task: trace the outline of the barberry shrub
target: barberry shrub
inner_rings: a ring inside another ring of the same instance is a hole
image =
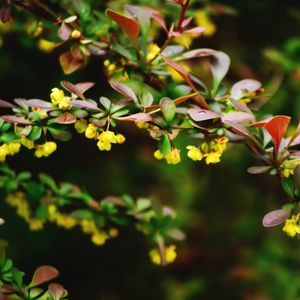
[[[150,198],[134,198],[128,195],[110,196],[98,200],[83,188],[73,183],[58,182],[48,175],[40,172],[37,177],[26,171],[16,172],[6,162],[26,147],[37,159],[55,155],[56,150],[71,139],[74,134],[83,135],[82,142],[90,139],[101,152],[117,148],[120,152],[130,130],[139,130],[153,140],[153,154],[150,159],[173,165],[179,164],[184,156],[199,164],[209,165],[220,163],[223,153],[238,144],[245,145],[257,161],[257,165],[249,168],[248,173],[255,174],[267,173],[277,176],[291,202],[265,215],[262,222],[266,228],[283,224],[282,230],[291,237],[299,236],[300,162],[298,147],[300,143],[300,129],[288,130],[291,117],[283,115],[260,116],[255,108],[257,103],[264,95],[264,87],[256,80],[247,78],[232,84],[225,81],[230,65],[230,57],[222,51],[205,48],[192,48],[193,41],[213,34],[216,28],[207,10],[197,10],[189,0],[174,0],[167,4],[152,0],[149,6],[117,3],[112,7],[95,9],[86,1],[29,1],[4,1],[0,9],[1,30],[24,31],[21,25],[27,22],[32,23],[27,31],[41,51],[56,54],[64,74],[69,75],[85,67],[94,55],[101,63],[109,86],[116,92],[116,96],[100,95],[97,100],[87,96],[94,83],[85,81],[77,83],[61,80],[61,86],[49,86],[49,97],[45,99],[24,99],[17,98],[12,101],[1,100],[0,134],[0,186],[6,195],[6,201],[27,224],[32,231],[42,230],[48,222],[69,230],[78,227],[96,246],[103,246],[109,239],[118,238],[120,227],[132,226],[149,238],[149,256],[153,263],[164,266],[173,262],[177,257],[176,243],[184,239],[184,234],[176,225],[176,214],[173,209],[162,204],[157,207]],[[13,262],[5,257],[5,243],[3,240],[0,259],[0,295],[7,295],[7,299],[65,299],[68,292],[60,285],[51,283],[46,290],[36,287],[58,276],[58,270],[48,266],[39,267],[28,285],[23,282],[23,273],[12,266]]]

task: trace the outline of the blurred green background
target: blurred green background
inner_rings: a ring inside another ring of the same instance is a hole
[[[40,264],[51,264],[61,271],[60,281],[70,293],[70,299],[79,300],[151,300],[237,299],[250,300],[285,299],[289,300],[300,299],[300,241],[285,236],[280,227],[268,229],[262,227],[261,222],[263,215],[270,210],[278,208],[287,201],[276,178],[265,175],[252,176],[246,173],[246,168],[254,163],[248,150],[241,146],[234,146],[226,152],[220,164],[208,167],[185,159],[177,166],[169,166],[151,157],[156,143],[150,140],[143,131],[125,128],[127,142],[108,153],[100,153],[94,143],[75,135],[71,142],[60,144],[57,152],[49,158],[35,159],[31,153],[24,151],[8,161],[16,170],[44,171],[61,181],[72,181],[87,188],[91,193],[99,198],[108,194],[117,195],[127,193],[136,196],[149,196],[175,208],[178,214],[178,224],[187,234],[187,240],[178,245],[178,259],[173,265],[163,268],[151,265],[147,252],[147,241],[132,228],[122,230],[119,238],[109,242],[103,247],[96,247],[78,230],[65,231],[49,225],[41,232],[31,233],[24,222],[17,217],[12,209],[7,207],[3,198],[0,204],[1,215],[8,221],[0,230],[1,236],[9,241],[9,255],[18,267],[30,274]],[[300,1],[284,1],[264,0],[242,1],[224,0],[217,3],[230,6],[236,10],[236,14],[215,17],[217,32],[212,38],[200,38],[192,47],[208,47],[224,51],[231,56],[232,64],[228,81],[233,82],[245,78],[259,79],[268,91],[276,94],[259,109],[263,113],[276,113],[292,115],[294,126],[299,121],[300,103]],[[57,86],[61,80],[76,81],[96,81],[96,86],[90,91],[90,96],[108,95],[109,91],[99,58],[92,58],[87,67],[70,76],[63,75],[57,57],[57,53],[44,54],[34,46],[35,42],[20,33],[4,33],[0,52],[0,98],[8,100],[19,97],[48,99],[51,88]],[[202,8],[205,2],[193,0],[194,7]],[[143,3],[152,1],[123,1],[133,3]]]

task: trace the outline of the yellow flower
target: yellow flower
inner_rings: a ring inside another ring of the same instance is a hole
[[[58,43],[53,43],[55,42],[48,41],[44,39],[40,39],[38,42],[38,48],[42,51],[46,53],[48,53],[52,51],[56,48],[57,45],[58,47]]]
[[[79,39],[81,36],[81,32],[78,30],[76,29],[72,31],[71,36],[71,37],[75,39]]]
[[[159,150],[156,150],[154,153],[154,157],[159,160],[163,159],[164,158],[164,154]]]
[[[92,220],[88,220],[84,219],[82,220],[81,220],[80,224],[83,232],[87,234],[92,234],[97,232],[97,228],[94,221]]]
[[[40,230],[44,228],[44,225],[45,221],[40,219],[34,218],[27,221],[29,222],[29,226],[30,230],[35,231],[36,231]]]
[[[37,113],[40,117],[42,119],[46,118],[48,115],[46,111],[42,110],[42,109],[37,107],[33,107],[32,110],[33,112]]]
[[[30,208],[28,204],[25,199],[24,194],[20,192],[17,192],[17,193],[9,195],[6,200],[9,205],[16,208],[16,210],[17,214],[28,222],[29,222],[31,213]]]
[[[201,161],[203,157],[203,155],[198,147],[190,145],[189,146],[185,147],[189,150],[187,154],[188,157],[195,161]]]
[[[171,152],[165,155],[165,158],[168,164],[172,164],[174,165],[180,163],[181,160],[180,155],[180,150],[176,148],[175,148],[171,150]]]
[[[110,131],[103,131],[98,137],[98,141],[97,145],[100,151],[110,151],[111,149],[111,144],[113,143],[117,143],[117,137],[114,132]],[[122,141],[122,138],[120,138],[120,141]],[[124,139],[125,142],[125,137],[123,137]]]
[[[157,55],[160,51],[160,47],[155,43],[150,43],[149,46],[148,53],[146,59],[149,62],[150,61],[157,56]]]
[[[0,162],[4,162],[6,158],[6,157],[8,154],[8,148],[6,144],[2,144],[4,145],[0,146]]]
[[[167,246],[164,250],[164,254],[166,263],[169,264],[175,261],[175,260],[177,256],[176,250],[176,246],[174,245],[169,245],[171,246]],[[152,249],[149,254],[151,259],[154,264],[161,265],[162,261],[161,262],[161,257],[158,250],[156,249]]]
[[[92,242],[97,245],[100,246],[104,244],[105,244],[105,243],[108,238],[107,234],[103,232],[102,232],[99,231],[94,234],[93,234],[92,238]]]
[[[53,104],[57,104],[61,101],[62,101],[65,96],[64,95],[64,91],[60,89],[56,88],[53,88],[50,95],[51,101]]]
[[[289,236],[294,237],[298,234],[300,234],[300,223],[299,225],[300,214],[298,213],[297,215],[293,215],[291,219],[287,219],[283,228],[281,229]]]
[[[215,24],[211,21],[207,14],[204,10],[199,10],[194,13],[194,15],[195,21],[197,25],[198,26],[205,27],[206,29],[203,33],[203,35],[207,36],[211,36],[216,32],[216,28]]]
[[[199,37],[201,34],[202,33],[194,34],[186,33],[182,33],[180,37],[175,37],[174,40],[176,43],[185,47],[188,48],[190,47],[194,39]]]
[[[294,174],[294,170],[296,167],[296,166],[300,164],[300,161],[284,161],[281,166],[281,172],[284,177],[288,178],[289,176]]]
[[[8,143],[7,146],[8,155],[13,155],[19,152],[21,147],[21,144],[18,142],[11,142],[13,143]]]
[[[33,149],[34,147],[34,141],[33,141],[29,139],[24,136],[21,136],[20,143],[25,147],[29,149]]]
[[[48,216],[50,221],[52,222],[56,220],[59,215],[58,211],[56,206],[52,204],[53,205],[49,205],[48,208]]]
[[[47,157],[54,152],[57,148],[57,146],[55,142],[46,142],[46,143],[39,145],[36,146],[35,155],[35,156],[39,158],[44,156]]]
[[[177,73],[179,72],[176,72],[173,68],[169,67],[168,66],[168,70],[173,80],[178,83],[183,82],[184,82],[184,79]],[[187,71],[185,72],[190,72],[191,70],[190,66],[189,65],[185,63],[181,63],[180,65]]]
[[[117,134],[116,137],[116,142],[119,144],[123,144],[125,141],[126,140],[124,135],[120,134]]]
[[[119,234],[119,232],[117,228],[111,228],[109,231],[109,236],[113,238],[117,237]]]
[[[60,214],[57,216],[56,223],[57,225],[64,228],[69,229],[70,229],[76,226],[77,222],[76,219],[70,216],[62,214]]]
[[[87,128],[88,124],[87,126],[87,121],[84,119],[80,119],[76,121],[74,125],[75,130],[79,133],[81,134],[85,132]]]
[[[93,139],[97,137],[98,131],[98,127],[95,125],[91,123],[89,123],[85,131],[85,136],[90,139]]]
[[[148,129],[150,125],[150,124],[145,122],[139,121],[135,123],[138,128],[143,129]]]
[[[66,110],[68,110],[72,108],[72,107],[73,106],[68,103],[72,100],[71,99],[70,97],[64,97],[63,99],[58,102],[58,105],[59,109]]]
[[[217,152],[211,152],[207,154],[206,155],[206,164],[216,163],[220,162],[220,160],[221,154]]]

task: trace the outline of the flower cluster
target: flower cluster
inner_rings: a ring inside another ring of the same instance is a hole
[[[154,153],[154,157],[159,160],[164,159],[165,159],[168,164],[176,165],[177,164],[181,162],[180,151],[179,149],[175,148],[173,148],[169,153],[165,154],[163,154],[160,150],[156,150]]]
[[[6,143],[0,146],[0,162],[4,162],[6,158],[7,155],[11,155],[12,156],[20,151],[21,145],[19,142],[14,142],[10,143]]]
[[[188,151],[187,156],[191,159],[195,161],[201,161],[204,157],[205,159],[206,164],[212,164],[220,162],[220,159],[224,151],[226,150],[228,141],[229,141],[227,137],[220,137],[222,138],[217,138],[211,141],[209,142],[211,143],[205,142],[203,143],[198,147],[190,145],[186,147]]]
[[[285,223],[284,227],[282,229],[287,235],[291,237],[295,237],[295,236],[300,234],[300,213],[296,214],[298,215],[293,215],[291,218],[286,220]]]
[[[27,222],[29,226],[30,230],[34,231],[43,229],[45,221],[31,216],[32,214],[30,207],[27,201],[26,201],[24,193],[20,192],[17,192],[17,193],[9,195],[6,200],[9,205],[16,208],[16,210],[17,214]]]
[[[57,146],[55,142],[51,141],[52,142],[47,142],[43,144],[37,145],[36,144],[35,156],[39,158],[43,157],[47,157],[53,153],[57,148]]]
[[[56,88],[53,88],[50,95],[51,101],[53,104],[58,106],[58,108],[64,110],[68,110],[72,108],[72,105],[69,104],[70,100],[71,102],[71,97],[69,97],[65,96],[64,91],[60,89]]]
[[[169,245],[164,248],[164,252],[162,255],[164,255],[165,262],[168,264],[173,263],[175,260],[177,256],[176,250],[176,246],[174,245]],[[160,265],[162,264],[162,260],[161,255],[159,252],[157,248],[150,250],[149,254],[152,262],[155,264]]]
[[[110,151],[112,146],[112,144],[122,144],[126,141],[124,135],[120,134],[116,134],[112,131],[108,130],[104,131],[105,130],[99,130],[99,128],[95,125],[91,123],[87,125],[85,123],[83,120],[81,120],[75,123],[75,127],[77,131],[82,133],[85,132],[85,136],[90,139],[98,139],[97,145],[100,151]]]

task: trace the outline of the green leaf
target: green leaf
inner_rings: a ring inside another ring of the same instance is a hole
[[[39,126],[33,126],[31,131],[29,135],[28,134],[28,138],[31,140],[35,140],[34,141],[39,139],[41,136],[42,132],[42,128]]]
[[[174,118],[176,111],[176,107],[172,100],[166,97],[165,96],[162,100],[161,98],[160,105],[161,109],[164,116],[167,121],[168,122],[172,121],[173,117]]]
[[[171,144],[169,139],[167,135],[163,134],[161,137],[160,141],[158,143],[158,147],[161,153],[166,154],[170,153],[171,151]]]
[[[20,138],[13,132],[4,132],[6,133],[2,133],[0,137],[0,140],[4,143],[6,143],[14,141]]]
[[[21,181],[25,181],[31,179],[32,176],[30,172],[24,171],[20,173],[19,173],[17,177],[18,180]]]
[[[44,193],[44,189],[43,185],[40,184],[36,182],[32,181],[33,182],[29,182],[25,184],[24,183],[25,190],[26,188],[27,196],[29,197],[37,202],[39,202],[42,197],[43,197]]]
[[[154,100],[153,96],[149,91],[145,90],[144,90],[140,92],[139,97],[140,102],[143,107],[146,108],[152,105]]]
[[[18,287],[18,288],[22,288],[23,284],[23,279],[24,273],[15,268],[13,268],[12,271],[12,276],[14,281]]]
[[[289,196],[292,198],[294,197],[294,189],[293,184],[291,180],[287,178],[286,178],[282,180],[282,186],[284,190],[287,194]]]
[[[80,210],[76,210],[71,213],[71,216],[78,219],[93,219],[94,215],[94,213],[89,210],[83,209],[78,209]]]
[[[40,173],[39,176],[40,181],[49,187],[55,192],[58,193],[59,191],[58,187],[57,187],[56,183],[49,175],[42,173]]]

